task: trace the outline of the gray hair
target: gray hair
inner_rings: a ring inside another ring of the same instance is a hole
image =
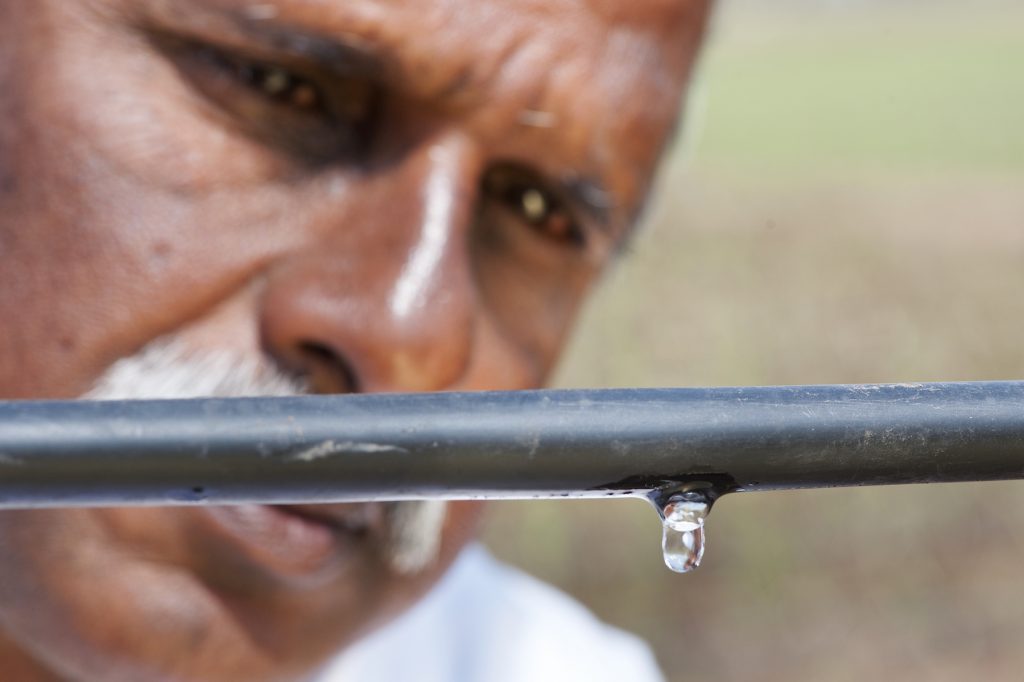
[[[308,388],[301,379],[284,373],[266,358],[246,356],[224,349],[199,351],[188,347],[181,339],[171,336],[152,342],[135,355],[119,360],[110,367],[83,398],[93,400],[173,399],[209,397],[284,396],[304,394]],[[430,500],[388,503],[386,507],[387,530],[386,559],[393,570],[410,576],[425,569],[436,560],[440,548],[441,534],[446,515],[446,502]]]

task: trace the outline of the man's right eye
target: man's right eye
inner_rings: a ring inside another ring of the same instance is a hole
[[[229,63],[239,80],[273,101],[296,109],[313,113],[322,113],[324,108],[324,97],[318,86],[307,79],[281,67],[260,65],[243,62]]]
[[[379,93],[377,85],[365,79],[321,73],[311,67],[299,67],[241,55],[221,48],[175,41],[165,48],[189,85],[245,132],[266,144],[280,148],[304,161],[319,163],[349,159],[362,153],[369,141]]]

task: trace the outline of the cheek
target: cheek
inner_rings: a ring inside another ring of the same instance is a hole
[[[476,536],[486,507],[486,503],[475,501],[456,501],[448,503],[448,510],[444,528],[444,539],[443,552],[454,556],[468,542]]]
[[[580,254],[553,245],[524,226],[507,224],[498,217],[485,215],[473,236],[472,249],[476,281],[482,305],[503,341],[517,347],[530,358],[542,375],[546,375],[562,348],[566,336],[587,292],[599,273],[599,268],[589,262]]]
[[[125,544],[111,535],[121,530],[109,527],[96,511],[47,511],[2,512],[0,519],[0,621],[4,630],[27,652],[53,670],[74,679],[162,679],[169,670],[181,670],[182,652],[189,651],[194,659],[247,661],[250,665],[233,679],[251,679],[265,663],[258,652],[248,651],[250,644],[228,615],[199,582],[169,562],[164,555]]]
[[[0,202],[0,241],[5,247],[0,254],[0,315],[20,321],[0,336],[0,389],[9,397],[73,396],[85,389],[94,377],[116,359],[132,353],[152,339],[199,315],[242,286],[272,255],[288,247],[292,236],[276,227],[282,223],[278,208],[239,196],[195,202],[136,186],[120,177],[90,171],[88,166],[64,159],[62,164],[43,153],[33,171],[34,189],[20,193],[15,202]]]
[[[447,503],[446,517],[442,532],[442,539],[437,561],[427,569],[416,575],[397,579],[393,585],[395,594],[390,596],[392,603],[397,605],[400,609],[408,606],[424,594],[440,580],[458,557],[460,552],[477,536],[486,506],[486,502],[472,501],[453,501]]]
[[[11,68],[0,70],[0,233],[0,317],[19,321],[0,334],[0,395],[10,398],[71,397],[83,392],[110,363],[198,315],[236,291],[278,255],[299,246],[309,236],[295,227],[308,224],[301,185],[261,182],[270,168],[240,142],[217,144],[215,127],[201,121],[180,102],[181,92],[164,80],[173,77],[146,48],[118,43],[130,38],[110,37],[101,45],[84,21],[75,30],[7,44],[0,56],[10,57]],[[343,182],[334,182],[329,195],[344,198],[347,190]],[[75,3],[60,3],[56,12],[71,12]],[[91,78],[89,71],[103,72],[104,78]]]
[[[43,72],[46,94],[54,97],[47,112],[49,121],[73,133],[70,150],[102,160],[116,174],[133,178],[136,183],[184,193],[202,192],[263,182],[283,174],[287,165],[221,118],[215,107],[190,88],[173,65],[139,32],[122,28],[113,32],[104,22],[70,16],[83,12],[72,3],[60,3],[57,13],[70,15],[60,20],[76,28],[52,37],[54,42],[36,57],[37,68]]]

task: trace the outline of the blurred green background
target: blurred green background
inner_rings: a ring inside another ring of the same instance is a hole
[[[1005,379],[1024,377],[1024,4],[1014,1],[721,1],[690,109],[688,130],[667,164],[647,227],[592,301],[557,379],[560,387],[677,386]],[[496,555],[570,592],[603,618],[646,637],[671,680],[1020,679],[1024,664],[1024,499],[1024,482],[736,495],[722,500],[708,522],[709,547],[703,568],[689,576],[673,575],[661,565],[659,524],[653,511],[639,501],[493,504],[485,539]]]

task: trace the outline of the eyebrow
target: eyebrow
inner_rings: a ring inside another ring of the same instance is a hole
[[[341,37],[329,37],[285,24],[279,24],[254,18],[244,11],[229,10],[225,13],[243,33],[278,50],[316,62],[337,71],[356,71],[381,77],[394,76],[398,70],[398,65],[384,53],[380,47],[363,38],[352,35]]]
[[[185,8],[176,16],[165,15],[160,18],[171,21],[172,30],[181,31],[199,38],[214,40],[224,35],[217,28],[233,30],[236,40],[250,41],[270,50],[307,61],[340,74],[354,73],[384,80],[396,79],[400,74],[399,64],[380,46],[363,37],[354,35],[329,36],[295,26],[280,19],[274,3],[243,4],[237,7],[212,6],[201,1],[184,0]],[[207,23],[211,21],[221,24],[212,28]],[[182,19],[190,15],[196,20]]]
[[[279,12],[277,2],[247,3],[231,7],[211,7],[198,0],[179,0],[188,4],[190,12],[207,17],[214,17],[227,23],[244,39],[260,44],[284,54],[307,61],[341,76],[359,75],[425,99],[442,98],[453,101],[475,91],[476,81],[464,70],[454,74],[450,80],[439,82],[427,89],[393,54],[393,46],[352,32],[340,32],[334,35],[303,27],[290,22]],[[207,39],[216,41],[216,34],[207,34]]]

